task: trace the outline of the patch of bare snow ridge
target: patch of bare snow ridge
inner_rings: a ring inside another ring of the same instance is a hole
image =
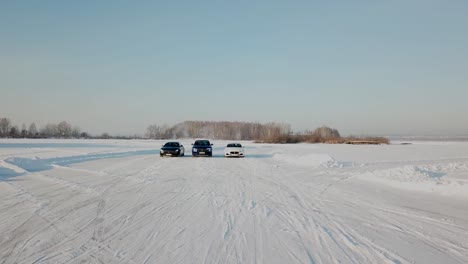
[[[468,163],[454,163],[442,164],[416,165],[408,165],[387,169],[379,169],[362,173],[360,178],[367,180],[381,183],[389,185],[393,187],[416,191],[433,192],[449,196],[461,196],[468,197]]]

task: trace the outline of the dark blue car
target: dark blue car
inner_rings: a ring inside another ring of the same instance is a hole
[[[192,145],[192,156],[195,157],[204,156],[208,157],[212,157],[212,151],[213,153],[212,145],[209,140],[196,140]]]

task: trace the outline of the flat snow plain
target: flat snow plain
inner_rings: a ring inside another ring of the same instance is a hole
[[[247,157],[243,159],[226,159],[222,157],[226,141],[214,141],[214,158],[190,158],[190,140],[183,140],[188,156],[181,158],[159,158],[160,141],[71,140],[0,140],[0,263],[394,263],[468,263],[468,142],[422,142],[408,145],[363,146],[307,144],[285,145],[256,144],[245,142]]]

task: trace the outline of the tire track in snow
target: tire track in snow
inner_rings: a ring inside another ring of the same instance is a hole
[[[331,243],[336,245],[344,255],[347,260],[352,262],[356,259],[369,262],[381,260],[382,254],[372,257],[369,252],[363,255],[361,251],[356,249],[356,243],[350,240],[351,235],[347,235],[344,231],[336,226],[336,221],[325,215],[324,210],[319,203],[311,204],[306,202],[300,197],[307,192],[297,192],[304,188],[300,186],[294,186],[292,183],[294,177],[288,177],[288,184],[284,183],[282,178],[279,177],[275,179],[276,184],[283,183],[278,188],[283,195],[281,203],[291,205],[296,204],[297,212],[293,207],[285,208],[285,212],[280,216],[289,226],[291,231],[298,227],[302,226],[304,229],[297,233],[297,236],[300,241],[305,241],[302,234],[313,230],[315,234],[318,233],[317,241],[322,241],[317,245],[321,245],[319,249],[314,249],[323,252],[329,252],[328,255],[332,256],[336,255],[336,251],[329,247]],[[318,200],[317,197],[327,189],[328,185],[325,185],[325,188],[313,195],[314,196],[306,201]],[[313,254],[308,251],[308,247],[304,245],[304,251],[313,258]],[[401,262],[392,256],[389,260],[396,263]],[[323,262],[338,261],[332,258]],[[314,214],[307,215],[302,212],[314,212]],[[338,241],[336,237],[341,237]],[[388,257],[392,254],[387,253]],[[345,241],[350,242],[348,245]]]

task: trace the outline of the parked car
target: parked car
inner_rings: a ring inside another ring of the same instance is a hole
[[[160,157],[167,156],[179,156],[177,157],[184,156],[185,151],[184,147],[181,143],[177,142],[166,142],[168,143],[164,144],[160,150]]]
[[[194,157],[203,156],[212,157],[212,151],[213,153],[212,147],[213,143],[212,145],[209,140],[196,140],[192,145],[192,156]]]
[[[245,155],[244,149],[240,143],[229,143],[224,150],[224,156],[227,157],[244,157]]]

